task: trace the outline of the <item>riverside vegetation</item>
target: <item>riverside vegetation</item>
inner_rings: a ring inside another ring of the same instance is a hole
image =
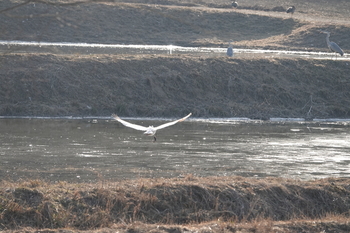
[[[300,181],[288,179],[272,178],[261,179],[238,177],[197,177],[189,174],[181,178],[166,179],[162,178],[126,180],[114,182],[101,181],[96,183],[85,183],[73,184],[64,182],[50,183],[38,180],[32,180],[17,182],[2,181],[0,192],[0,210],[1,230],[18,229],[30,231],[34,229],[62,229],[66,232],[83,231],[91,230],[103,232],[146,232],[150,231],[157,232],[319,232],[323,230],[327,232],[349,232],[350,186],[349,179],[335,178],[321,179],[313,181]]]

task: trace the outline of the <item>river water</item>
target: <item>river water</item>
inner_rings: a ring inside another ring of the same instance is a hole
[[[176,177],[191,174],[198,176],[228,176],[235,175],[251,177],[264,177],[268,176],[294,178],[303,180],[328,177],[350,177],[350,121],[334,121],[316,120],[309,122],[294,120],[273,119],[269,121],[257,121],[246,119],[202,119],[192,118],[157,132],[157,142],[153,143],[153,137],[144,136],[142,132],[127,128],[119,123],[108,118],[45,118],[35,119],[29,118],[11,119],[1,118],[0,123],[1,132],[0,137],[0,179],[18,180],[23,179],[41,179],[54,181],[85,182],[94,182],[100,180],[115,180],[146,177]],[[145,125],[159,125],[171,119],[126,119],[134,123]]]

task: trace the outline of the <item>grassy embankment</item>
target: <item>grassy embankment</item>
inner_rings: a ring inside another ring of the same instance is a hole
[[[285,227],[298,227],[301,221],[305,224],[312,220],[314,229],[330,229],[336,225],[344,232],[350,229],[350,225],[348,220],[350,205],[350,190],[349,179],[324,179],[312,181],[302,181],[274,178],[259,179],[236,177],[214,177],[200,178],[189,175],[183,178],[163,179],[164,178],[128,180],[117,182],[107,182],[72,184],[64,182],[52,183],[36,180],[14,183],[6,181],[1,181],[0,198],[0,228],[4,230],[22,228],[65,228],[83,230],[109,227],[127,230],[140,224],[151,225],[162,225],[175,226],[180,229],[192,226],[202,227],[207,224],[213,226],[213,231],[238,229],[243,227],[251,229],[272,230],[277,225]],[[323,226],[315,224],[324,219]],[[295,224],[285,224],[291,221]],[[143,232],[141,226],[138,232]]]
[[[195,117],[248,117],[265,119],[271,117],[340,118],[350,118],[350,83],[348,77],[350,66],[346,61],[326,60],[262,58],[243,58],[209,57],[158,55],[132,55],[125,57],[114,55],[99,55],[99,57],[84,56],[40,55],[7,55],[0,72],[3,76],[0,91],[3,100],[0,104],[0,115],[19,116],[25,115],[40,116],[84,116],[93,115],[108,116],[114,112],[122,116],[165,116],[169,117],[180,116],[192,112]],[[12,64],[16,64],[20,69],[12,69]]]

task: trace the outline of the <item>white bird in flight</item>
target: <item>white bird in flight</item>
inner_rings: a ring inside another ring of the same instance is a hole
[[[181,122],[185,120],[193,114],[191,113],[186,116],[180,119],[163,124],[156,127],[152,126],[146,127],[128,122],[121,119],[115,114],[112,115],[112,119],[113,118],[123,124],[124,126],[132,128],[137,130],[144,131],[145,131],[144,134],[150,136],[154,136],[154,141],[156,141],[156,137],[155,135],[157,130],[165,128],[173,125],[179,122]]]

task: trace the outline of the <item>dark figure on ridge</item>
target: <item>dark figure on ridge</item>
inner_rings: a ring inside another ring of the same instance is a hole
[[[291,13],[291,15],[293,15],[295,11],[295,7],[293,6],[289,7],[286,11],[286,13]]]

